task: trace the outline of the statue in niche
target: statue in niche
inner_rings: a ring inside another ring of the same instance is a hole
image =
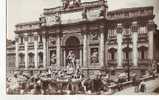
[[[82,18],[85,19],[87,19],[87,9],[84,7],[82,14]]]
[[[75,55],[71,49],[68,54],[66,59],[68,60],[66,62],[68,66],[69,63],[70,67],[75,67],[75,62],[76,58],[75,60]]]
[[[54,50],[51,54],[51,64],[56,64],[56,52]]]
[[[98,49],[97,48],[93,48],[91,51],[91,63],[98,63]]]
[[[76,60],[74,52],[71,50],[70,50],[66,58],[66,63],[67,73],[70,74],[74,74],[72,73],[76,72]]]

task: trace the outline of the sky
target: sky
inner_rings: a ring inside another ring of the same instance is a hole
[[[43,9],[46,8],[51,8],[56,7],[62,5],[62,4],[61,0],[7,0],[7,38],[13,40],[14,40],[15,32],[14,34],[15,29],[15,25],[18,23],[31,21],[35,21],[38,20],[39,16],[43,13]],[[122,8],[140,7],[147,6],[154,6],[154,14],[156,15],[154,20],[157,25],[159,26],[159,0],[107,0],[108,2],[109,11]],[[88,1],[86,2],[92,1],[96,1],[94,0],[80,0],[83,2]]]

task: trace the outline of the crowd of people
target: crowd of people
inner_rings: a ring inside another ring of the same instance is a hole
[[[107,91],[108,88],[106,88],[107,84],[107,80],[101,75],[97,75],[93,78],[84,78],[81,72],[79,74],[74,76],[74,74],[70,75],[71,74],[67,74],[65,70],[60,70],[62,71],[55,71],[50,74],[49,71],[45,72],[38,73],[33,75],[31,75],[28,73],[22,72],[16,73],[15,72],[13,76],[9,76],[7,79],[7,93],[10,94],[36,94],[34,95],[42,94],[47,95],[60,94],[84,94],[91,91],[91,93],[98,93],[101,91]]]
[[[66,94],[101,94],[105,92],[107,92],[112,89],[111,86],[114,85],[114,89],[116,89],[119,91],[120,91],[124,88],[122,83],[129,81],[127,79],[127,74],[125,73],[120,73],[122,74],[118,75],[117,80],[111,79],[109,75],[111,75],[109,73],[105,74],[100,73],[92,75],[94,76],[92,77],[83,75],[83,73],[80,69],[79,66],[74,66],[79,64],[72,62],[72,60],[68,60],[68,65],[66,68],[60,69],[55,69],[53,70],[49,69],[46,71],[39,71],[36,73],[31,73],[31,71],[18,71],[13,74],[12,75],[7,77],[7,87],[6,85],[7,90],[7,94],[26,94],[41,95],[39,94],[48,95],[55,95],[61,94],[59,95]],[[146,89],[146,85],[145,87],[144,81],[140,80],[141,76],[140,77],[136,77],[138,76],[134,74],[134,76],[131,76],[132,85],[135,87],[135,92],[144,92]],[[155,76],[156,71],[152,71],[153,73],[154,74],[150,73],[150,75]]]
[[[99,73],[95,75],[92,76],[94,77],[84,77],[83,73],[80,71],[79,70],[78,74],[72,73],[72,74],[67,72],[67,70],[63,69],[62,70],[58,70],[50,71],[50,70],[42,72],[32,74],[28,72],[15,72],[14,75],[10,76],[7,77],[7,94],[26,94],[41,95],[39,94],[46,95],[52,95],[75,94],[100,94],[108,92],[114,90],[120,91],[123,89],[124,89],[123,83],[126,82],[127,82],[127,78],[124,75],[124,74],[118,76],[117,80],[116,81],[112,79],[107,75],[109,74],[103,74]],[[144,81],[140,80],[140,76],[138,79],[136,76],[132,76],[134,77],[131,77],[132,84],[135,88],[135,91],[133,92],[144,92],[146,89],[146,85],[145,87]],[[114,86],[112,89],[111,86]]]

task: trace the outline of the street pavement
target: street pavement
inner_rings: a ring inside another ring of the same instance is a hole
[[[159,92],[158,94],[153,92],[155,89],[159,87],[159,78],[155,78],[157,79],[147,81],[145,82],[146,86],[146,92],[143,93],[139,92],[138,93],[134,92],[135,87],[131,86],[133,87],[129,87],[125,89],[124,89],[121,91],[115,93],[112,95],[159,95]]]

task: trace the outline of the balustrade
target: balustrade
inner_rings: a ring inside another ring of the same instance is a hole
[[[35,64],[34,62],[30,62],[28,66],[30,67],[28,68],[34,68]]]
[[[43,66],[43,62],[39,62],[38,64],[38,68],[42,68]]]
[[[127,59],[123,60],[123,65],[129,65],[129,66],[133,65],[133,63],[132,59],[126,60]]]
[[[150,65],[151,63],[152,62],[148,59],[139,59],[138,61],[138,65]]]
[[[19,64],[19,68],[25,68],[25,62],[20,62]]]
[[[108,60],[108,65],[117,65],[117,60]]]

